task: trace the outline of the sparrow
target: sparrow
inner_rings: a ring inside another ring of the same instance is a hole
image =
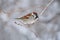
[[[26,15],[19,18],[14,18],[20,20],[25,24],[31,24],[35,22],[38,18],[38,14],[35,12],[31,12],[33,13],[30,13]]]

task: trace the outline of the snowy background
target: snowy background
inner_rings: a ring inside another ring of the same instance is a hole
[[[40,14],[41,12],[51,0],[0,0],[0,40],[60,40],[60,0],[54,0],[53,2],[41,16]],[[27,25],[23,25],[22,23],[22,25],[18,25],[14,23],[15,21],[20,24],[21,24],[18,20],[13,19],[19,17],[20,17],[27,14],[27,13],[31,13],[29,12],[37,12],[39,17],[39,20],[34,23],[35,24]]]

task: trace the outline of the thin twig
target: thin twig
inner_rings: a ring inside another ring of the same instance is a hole
[[[50,0],[52,1],[50,2],[49,3],[40,14],[41,15],[45,12],[50,5],[50,3],[51,5],[54,0]]]

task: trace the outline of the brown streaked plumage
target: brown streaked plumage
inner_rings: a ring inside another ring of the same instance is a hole
[[[34,14],[36,15],[37,13],[36,12],[33,12],[26,15],[25,16],[21,17],[21,19],[29,19],[30,16],[31,16]],[[33,13],[33,14],[32,14]]]
[[[22,17],[20,18],[22,19],[29,19],[30,15],[31,16],[33,15],[30,13]]]

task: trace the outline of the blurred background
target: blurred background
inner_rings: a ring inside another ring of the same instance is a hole
[[[49,6],[46,10],[41,16],[40,14],[42,10],[43,12],[43,9],[53,0],[0,0],[0,40],[60,40],[60,0],[54,0],[51,4],[50,6],[49,4]],[[13,19],[19,17],[20,17],[27,14],[31,12],[33,12],[33,11],[37,12],[39,17],[39,20],[35,23],[32,25],[30,25],[31,29],[30,27],[29,29],[19,25],[15,24],[14,25],[14,21],[17,21]],[[35,32],[30,31],[32,30]]]

